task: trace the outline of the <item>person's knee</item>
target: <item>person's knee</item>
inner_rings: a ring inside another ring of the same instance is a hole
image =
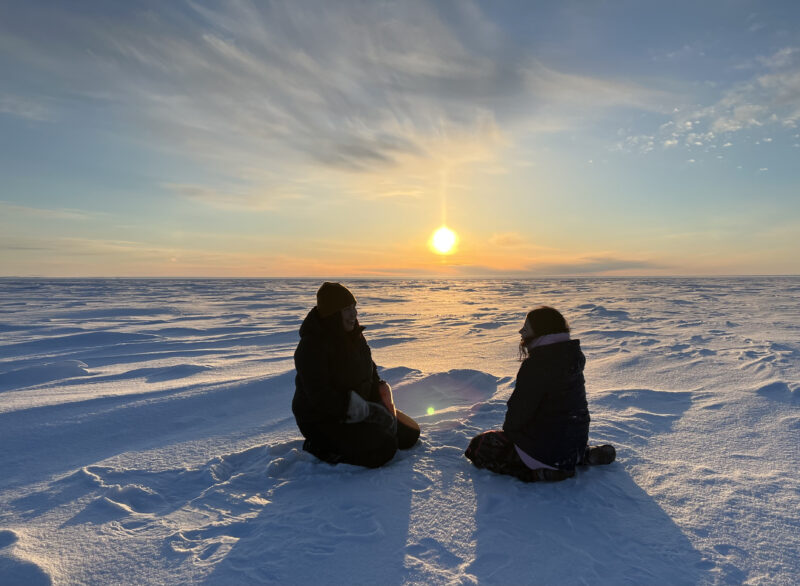
[[[391,436],[383,436],[382,440],[377,442],[359,455],[357,464],[363,466],[370,468],[377,468],[382,466],[392,460],[398,448],[397,440]]]
[[[340,448],[344,457],[343,462],[371,468],[376,468],[384,465],[394,457],[398,446],[396,436],[392,433],[388,433],[373,425],[367,424],[352,424],[359,426],[352,429],[353,433],[344,441],[340,441]]]
[[[411,448],[418,440],[420,436],[420,428],[419,424],[406,414],[399,410],[396,411],[397,423],[397,432],[398,448],[403,450]]]
[[[505,435],[502,431],[496,430],[490,430],[473,437],[464,455],[478,468],[491,467],[494,463],[505,462],[513,460],[519,460],[514,449],[514,445]]]
[[[420,436],[420,429],[411,428],[399,423],[397,433],[397,441],[399,449],[403,450],[411,448],[418,440]]]

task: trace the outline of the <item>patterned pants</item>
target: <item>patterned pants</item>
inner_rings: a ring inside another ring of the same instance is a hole
[[[506,437],[502,431],[496,430],[482,433],[472,439],[464,455],[478,468],[485,468],[493,472],[513,476],[525,482],[548,481],[560,481],[575,475],[574,470],[529,469],[521,460],[512,441]]]

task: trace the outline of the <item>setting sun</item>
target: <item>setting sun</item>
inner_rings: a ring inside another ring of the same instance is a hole
[[[446,226],[442,226],[435,231],[432,236],[430,242],[431,249],[438,254],[444,255],[453,253],[455,250],[455,246],[458,240],[457,234]]]

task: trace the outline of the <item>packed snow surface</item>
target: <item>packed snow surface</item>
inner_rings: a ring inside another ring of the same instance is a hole
[[[377,471],[322,463],[304,451],[290,408],[294,387],[293,356],[300,323],[314,303],[319,280],[0,280],[0,584],[476,584],[797,584],[800,580],[799,461],[800,405],[800,278],[475,280],[346,280],[357,297],[360,320],[383,376],[393,385],[396,404],[422,424],[421,442]],[[474,468],[462,455],[471,437],[481,431],[500,427],[519,363],[516,346],[525,313],[541,303],[563,311],[585,353],[592,442],[615,444],[619,459],[610,466],[584,468],[565,482],[529,484]]]

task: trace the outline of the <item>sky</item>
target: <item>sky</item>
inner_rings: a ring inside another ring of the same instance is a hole
[[[800,3],[793,1],[604,1],[204,2],[8,1],[0,4],[0,276],[89,277],[484,277],[800,274]],[[432,233],[444,224],[458,234],[453,253],[440,255],[428,247]]]

